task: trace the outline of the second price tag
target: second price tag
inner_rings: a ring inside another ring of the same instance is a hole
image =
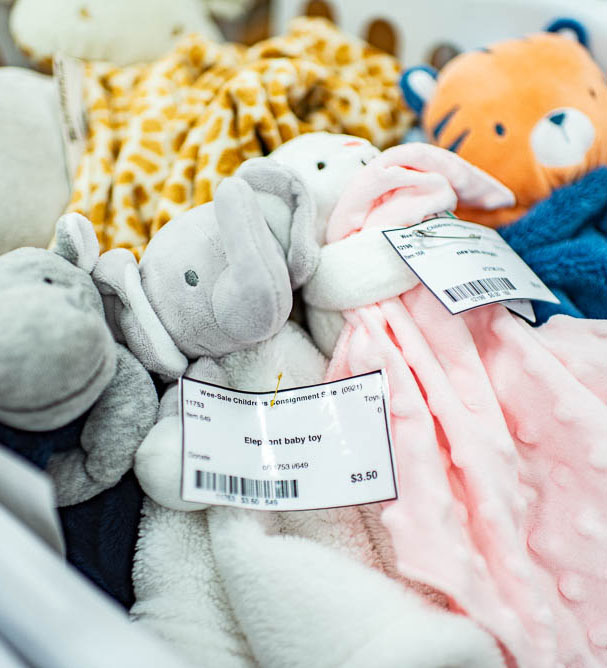
[[[383,231],[384,236],[408,266],[452,314],[460,313],[474,308],[492,303],[525,300],[535,300],[559,303],[558,299],[532,270],[495,230],[473,223],[449,217],[437,217],[406,228],[399,228]]]

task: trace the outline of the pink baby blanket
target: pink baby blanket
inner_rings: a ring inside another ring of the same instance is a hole
[[[576,320],[558,315],[536,330],[500,305],[487,306],[452,317],[425,286],[418,283],[404,293],[343,312],[346,322],[338,341],[328,373],[328,381],[385,367],[391,396],[391,426],[399,472],[400,498],[386,505],[383,519],[393,538],[402,575],[432,586],[448,596],[453,608],[473,618],[496,637],[509,664],[532,668],[607,666],[607,321]],[[414,224],[435,213],[455,208],[457,199],[472,206],[503,207],[511,197],[508,190],[452,153],[431,146],[407,144],[385,151],[358,174],[339,202],[328,224],[327,241],[337,242],[375,226],[384,229]],[[386,243],[386,253],[395,253]]]

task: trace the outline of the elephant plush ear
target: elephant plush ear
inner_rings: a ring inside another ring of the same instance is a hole
[[[158,373],[170,379],[176,379],[185,371],[188,361],[178,348],[164,327],[148,300],[142,285],[140,272],[134,255],[126,249],[114,249],[103,254],[99,259],[93,273],[93,279],[103,297],[108,321],[113,330],[119,333],[131,351],[147,370]]]
[[[315,271],[320,257],[320,248],[315,227],[316,211],[314,200],[297,172],[286,165],[282,165],[270,158],[254,158],[243,163],[235,174],[248,183],[255,193],[268,225],[284,250],[286,256],[292,288],[296,289],[306,283]]]
[[[249,184],[241,178],[234,176],[223,180],[215,192],[214,208],[227,264],[212,287],[212,304],[214,321],[237,349],[268,339],[280,330],[288,318],[292,305],[291,283],[283,248],[270,229],[255,193]]]
[[[91,274],[96,264],[99,256],[99,244],[92,223],[83,215],[76,213],[69,213],[64,215],[57,221],[56,228],[54,252],[67,260],[72,264]]]

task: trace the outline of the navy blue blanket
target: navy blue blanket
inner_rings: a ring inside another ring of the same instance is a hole
[[[143,495],[134,475],[131,470],[112,488],[83,503],[62,508],[59,512],[64,533],[68,560],[93,582],[126,608],[130,608],[134,602],[134,597],[131,574]],[[80,446],[80,435],[88,414],[86,414],[66,426],[52,431],[40,432],[29,432],[0,425],[0,442],[21,455],[43,470],[52,454]]]

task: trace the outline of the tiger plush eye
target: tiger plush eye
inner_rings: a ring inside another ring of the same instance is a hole
[[[592,98],[596,98],[596,90],[595,92],[594,88],[590,88],[589,91],[590,94]]]
[[[494,127],[495,131],[499,136],[503,136],[505,134],[506,130],[504,126],[500,123],[496,123]]]

